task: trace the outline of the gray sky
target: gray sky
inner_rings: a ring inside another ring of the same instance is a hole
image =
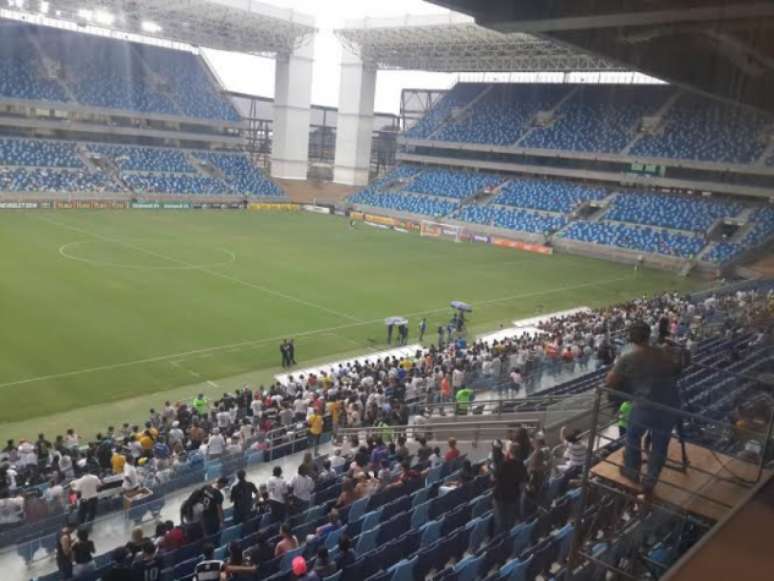
[[[443,14],[449,11],[419,0],[260,0],[265,3],[296,10],[314,16],[319,32],[315,39],[315,59],[313,76],[312,103],[318,105],[337,106],[338,98],[340,46],[332,30],[343,25],[345,19],[402,16],[408,14]],[[274,61],[270,59],[207,49],[205,52],[227,89],[273,98],[274,84]],[[414,71],[380,71],[378,75],[375,111],[398,113],[401,88],[449,88],[455,81],[457,75]]]

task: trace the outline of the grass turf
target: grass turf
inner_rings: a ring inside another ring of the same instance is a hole
[[[645,270],[635,274],[631,267],[567,255],[545,256],[475,244],[458,244],[361,226],[352,230],[345,219],[319,215],[210,211],[73,211],[0,213],[0,387],[5,405],[0,406],[0,437],[35,436],[16,432],[20,425],[48,427],[44,417],[100,405],[98,414],[70,415],[84,434],[124,420],[121,402],[135,401],[144,409],[161,403],[164,393],[177,395],[181,387],[257,371],[256,379],[269,380],[280,360],[278,345],[283,337],[296,337],[296,357],[302,363],[383,346],[385,338],[384,316],[409,315],[413,341],[419,316],[426,314],[430,325],[426,340],[434,340],[436,327],[450,318],[449,300],[459,299],[475,305],[469,326],[472,333],[496,328],[513,320],[581,305],[599,306],[666,289],[690,290],[698,283],[661,272]]]

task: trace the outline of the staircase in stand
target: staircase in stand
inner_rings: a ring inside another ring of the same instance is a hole
[[[426,138],[428,140],[432,140],[434,136],[440,132],[444,128],[451,123],[455,123],[466,118],[468,114],[477,103],[493,90],[494,86],[493,84],[488,86],[464,106],[457,117],[450,117],[435,128]]]
[[[676,90],[651,117],[658,118],[659,120],[659,129],[665,116],[672,107],[683,94],[683,90]],[[628,155],[631,150],[647,133],[642,132],[638,132],[626,146],[620,152],[621,155]]]
[[[548,110],[545,112],[553,118],[556,113],[562,106],[565,103],[571,99],[581,90],[581,86],[579,85],[572,89],[554,105]],[[534,132],[543,129],[543,127],[533,126],[522,134],[516,142],[512,144],[514,147],[519,146],[530,135]]]

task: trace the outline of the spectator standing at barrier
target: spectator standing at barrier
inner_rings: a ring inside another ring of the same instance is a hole
[[[82,476],[71,484],[71,489],[78,493],[80,500],[78,510],[78,519],[79,525],[93,521],[96,516],[97,511],[98,495],[99,488],[102,484],[100,479],[94,474],[88,472]]]
[[[256,501],[258,497],[258,490],[254,484],[246,479],[246,474],[244,470],[237,471],[237,483],[231,488],[230,495],[230,499],[234,507],[233,519],[235,524],[241,523],[249,520],[254,513]]]
[[[607,387],[635,396],[626,430],[626,444],[622,474],[639,483],[642,458],[642,437],[648,431],[651,436],[651,447],[647,463],[647,471],[641,481],[646,496],[651,495],[666,460],[671,434],[679,419],[676,412],[680,405],[677,389],[677,380],[682,369],[689,364],[689,355],[684,351],[671,346],[657,347],[650,345],[651,327],[643,322],[638,320],[629,328],[629,339],[634,349],[620,357],[607,377]],[[664,407],[654,407],[650,401]]]
[[[493,492],[494,518],[496,534],[508,531],[513,527],[519,515],[519,508],[522,487],[527,479],[527,473],[524,464],[518,459],[520,452],[518,444],[512,443],[508,454],[495,464],[493,475],[494,485]]]

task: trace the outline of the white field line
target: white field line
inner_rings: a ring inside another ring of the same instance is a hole
[[[121,240],[100,235],[84,229],[44,217],[37,217],[41,220],[65,228],[148,255],[176,264],[186,269],[202,272],[214,277],[224,279],[255,290],[322,311],[353,321],[361,321],[358,318],[303,299],[248,282],[230,275],[211,270],[205,265],[198,265],[154,252]]]
[[[287,333],[275,337],[265,338],[209,347],[178,353],[167,354],[129,361],[35,377],[0,383],[0,388],[27,384],[54,379],[70,377],[85,374],[170,360],[184,359],[188,357],[208,353],[252,346],[272,342],[280,341],[285,338],[292,337],[296,338],[354,328],[384,322],[384,316],[377,319],[294,333]],[[595,286],[611,284],[631,279],[632,275],[606,280],[555,288],[547,291],[541,291],[503,297],[476,302],[472,306],[490,304],[553,294]],[[404,314],[403,317],[413,317],[421,315],[427,315],[450,310],[448,305],[440,308]]]

